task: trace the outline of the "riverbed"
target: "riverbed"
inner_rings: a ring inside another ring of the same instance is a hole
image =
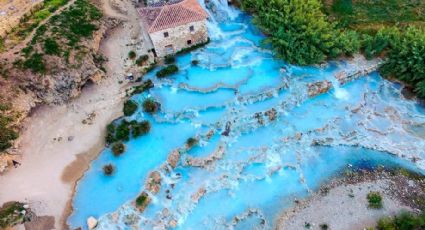
[[[295,199],[305,198],[322,183],[339,173],[348,166],[354,168],[383,167],[403,167],[416,171],[423,171],[425,154],[425,110],[415,102],[402,99],[400,85],[386,81],[375,71],[362,74],[346,82],[336,78],[342,73],[349,75],[376,66],[376,62],[360,59],[334,61],[318,66],[301,67],[290,65],[275,58],[269,49],[261,44],[264,37],[252,23],[249,16],[227,6],[215,5],[215,12],[210,12],[212,18],[208,25],[211,41],[208,45],[190,53],[178,56],[176,62],[180,70],[177,74],[165,79],[156,79],[155,74],[158,69],[144,76],[144,80],[151,79],[156,86],[147,92],[132,97],[139,105],[139,110],[133,116],[120,118],[125,120],[150,121],[152,129],[148,134],[126,142],[126,153],[116,158],[110,148],[106,148],[93,163],[78,184],[73,202],[74,211],[67,221],[72,228],[86,228],[86,219],[92,215],[99,220],[98,229],[162,228],[191,229],[272,229],[278,213],[290,207]],[[159,172],[161,179],[160,191],[156,193],[146,191],[145,183],[152,171]],[[161,104],[160,111],[153,115],[143,112],[140,105],[149,97]],[[132,202],[143,191],[147,192],[152,200],[145,210],[141,213]],[[312,83],[328,82],[333,86],[322,93],[313,94],[309,93]],[[103,175],[102,168],[107,163],[115,164],[116,172],[111,176]],[[172,151],[179,151],[177,166],[171,167],[167,160]],[[193,148],[188,148],[186,142],[190,137],[199,140]]]

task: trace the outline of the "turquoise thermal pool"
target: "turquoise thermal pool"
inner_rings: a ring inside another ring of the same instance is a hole
[[[425,165],[425,109],[412,101],[405,100],[401,95],[401,86],[382,79],[377,72],[366,73],[365,69],[375,66],[377,61],[366,61],[360,58],[346,61],[335,61],[319,66],[302,67],[289,65],[275,58],[269,50],[259,45],[264,36],[252,25],[250,17],[217,1],[210,1],[208,8],[211,15],[209,26],[211,41],[207,46],[187,54],[178,56],[176,62],[180,69],[178,73],[166,79],[156,79],[154,71],[144,76],[144,80],[151,79],[156,87],[131,98],[139,104],[139,111],[130,117],[119,118],[129,120],[149,120],[152,128],[148,134],[126,142],[127,149],[123,155],[116,158],[108,147],[103,151],[78,183],[73,201],[73,212],[67,221],[72,228],[86,228],[87,217],[94,216],[99,220],[98,229],[245,229],[272,229],[277,215],[293,204],[294,199],[306,197],[328,179],[347,168],[369,168],[381,165],[388,167],[403,167],[423,172]],[[147,191],[146,182],[152,171],[158,172],[161,178],[161,186],[158,193],[147,192],[152,201],[142,213],[132,203],[142,191]],[[141,111],[141,103],[150,96],[161,104],[160,111],[152,116]],[[334,86],[323,94],[310,93],[312,83],[329,82]],[[116,167],[116,172],[111,176],[104,176],[102,166],[112,162]],[[177,165],[173,167],[166,163],[170,155],[179,150]],[[356,77],[346,83],[337,77],[342,73],[348,76],[357,73]],[[200,141],[192,148],[186,148],[186,140],[192,137]],[[199,60],[199,65],[192,65],[191,60]]]

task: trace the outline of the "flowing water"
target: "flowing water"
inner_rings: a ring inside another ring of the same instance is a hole
[[[209,23],[211,42],[205,47],[177,58],[180,72],[167,79],[160,80],[155,78],[155,71],[144,77],[154,81],[156,87],[132,98],[140,104],[147,98],[152,97],[161,104],[161,111],[153,116],[140,111],[125,120],[147,120],[151,122],[152,128],[149,134],[129,141],[126,152],[120,157],[114,157],[109,148],[105,149],[94,162],[78,184],[73,204],[75,210],[67,222],[74,228],[79,227],[86,228],[86,220],[90,215],[100,219],[98,229],[160,229],[174,227],[181,229],[271,229],[278,214],[292,205],[295,198],[304,198],[331,177],[350,167],[355,168],[374,167],[381,165],[388,167],[405,167],[423,173],[425,153],[425,110],[414,102],[402,99],[399,85],[383,80],[375,71],[342,85],[336,77],[340,72],[353,73],[377,64],[358,59],[351,61],[337,61],[314,67],[301,67],[289,65],[274,58],[269,50],[261,48],[260,43],[264,36],[251,24],[251,18],[217,0],[207,3],[211,19]],[[157,171],[161,176],[161,190],[156,194],[147,192],[152,200],[142,214],[135,208],[133,202],[142,191],[146,191],[145,183],[151,171]],[[317,95],[309,95],[309,83],[328,82],[334,86],[329,92]],[[180,158],[175,169],[166,163],[168,155],[178,149]],[[112,162],[117,169],[113,176],[103,176],[102,166]],[[199,139],[199,144],[189,149],[184,145],[190,136]],[[199,60],[199,65],[192,65],[191,60]]]

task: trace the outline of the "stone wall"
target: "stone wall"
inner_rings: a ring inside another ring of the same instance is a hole
[[[183,49],[197,44],[206,42],[208,39],[208,33],[206,25],[206,20],[194,22],[173,28],[159,31],[150,34],[151,39],[158,57],[162,57],[167,56],[166,47],[171,45],[174,53],[179,51]],[[194,26],[194,30],[192,33],[189,28],[190,26]],[[164,38],[164,32],[168,32],[169,36]],[[187,42],[189,40],[191,40],[191,44],[189,46]]]

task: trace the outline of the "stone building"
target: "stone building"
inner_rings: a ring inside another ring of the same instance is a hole
[[[153,45],[156,56],[161,57],[174,54],[183,49],[199,44],[204,43],[208,41],[208,33],[206,25],[206,22],[208,15],[196,0],[182,0],[178,1],[174,0],[163,4],[157,4],[142,8],[139,9],[139,13],[142,19],[142,23],[145,31],[147,31],[149,39]]]

